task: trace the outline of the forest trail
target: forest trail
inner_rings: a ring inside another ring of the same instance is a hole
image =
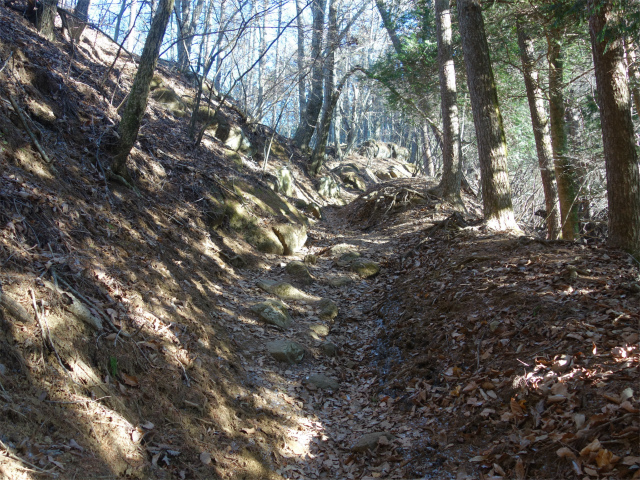
[[[208,132],[199,148],[192,148],[187,121],[153,99],[129,164],[138,192],[106,180],[104,173],[118,106],[128,92],[135,68],[128,58],[116,58],[116,47],[94,32],[76,46],[39,42],[33,26],[0,8],[0,57],[13,59],[4,66],[0,118],[0,477],[13,479],[112,479],[119,478],[261,480],[304,479],[567,479],[640,477],[638,323],[640,314],[638,265],[628,255],[606,248],[598,238],[574,242],[546,242],[535,234],[487,231],[475,197],[466,191],[464,215],[431,193],[435,178],[379,179],[399,165],[397,159],[354,156],[339,165],[368,175],[364,187],[328,165],[324,173],[342,184],[344,207],[318,194],[319,181],[304,174],[308,157],[264,125],[249,125],[236,107],[224,106],[224,113],[251,141],[254,155],[238,153]],[[308,227],[308,242],[292,255],[257,250],[255,232],[273,236],[272,227],[284,221]],[[44,163],[7,95],[12,95],[54,163]],[[274,177],[285,169],[292,173],[302,198],[274,192]],[[186,98],[194,91],[182,76],[160,69],[164,79]],[[114,63],[118,78],[100,81]],[[314,202],[325,218],[318,221],[309,208]],[[266,143],[274,147],[268,162],[262,157]]]

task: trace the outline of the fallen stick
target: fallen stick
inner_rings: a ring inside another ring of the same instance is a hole
[[[44,160],[46,164],[51,164],[52,162],[38,141],[28,125],[25,115],[21,108],[18,106],[17,102],[13,96],[9,94],[9,99],[14,109],[18,115],[24,127],[32,141],[34,145]]]
[[[27,312],[25,308],[23,307],[16,301],[5,293],[0,291],[0,305],[6,309],[12,316],[16,318],[23,323],[29,324],[32,323],[32,318]]]

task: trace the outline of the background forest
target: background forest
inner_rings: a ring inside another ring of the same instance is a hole
[[[265,124],[285,136],[294,138],[298,146],[315,148],[312,171],[317,169],[328,143],[330,154],[342,159],[368,138],[395,143],[408,148],[411,162],[418,164],[426,175],[443,176],[442,187],[453,177],[452,189],[459,191],[459,181],[486,196],[480,187],[481,169],[459,27],[455,7],[447,1],[366,1],[353,3],[334,0],[303,2],[176,0],[159,53],[162,60],[201,83],[203,77],[212,84],[217,95],[229,97],[253,122]],[[594,33],[606,52],[617,48],[624,66],[633,98],[634,137],[631,144],[638,143],[639,74],[637,56],[639,7],[636,1],[597,2],[544,0],[540,1],[483,2],[482,22],[491,57],[482,74],[494,76],[507,155],[505,159],[509,174],[516,220],[546,224],[548,237],[571,239],[579,234],[585,237],[606,233],[608,208],[605,163],[601,131],[601,119],[588,18],[602,17],[607,25]],[[60,5],[82,18],[88,11],[89,21],[131,52],[141,52],[159,1],[83,2]],[[448,60],[438,51],[438,35],[442,27],[445,40]],[[439,78],[441,68],[449,60],[448,80]],[[450,81],[453,96],[444,95],[443,81]],[[477,3],[458,2],[458,12]],[[633,240],[623,241],[628,249],[639,240],[636,233]],[[448,127],[454,114],[455,132]],[[628,213],[638,221],[637,209]]]

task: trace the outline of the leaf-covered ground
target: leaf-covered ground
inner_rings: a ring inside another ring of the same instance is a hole
[[[209,197],[234,181],[262,185],[261,158],[231,162],[218,142],[208,136],[202,148],[190,148],[186,119],[174,118],[152,101],[130,164],[141,194],[104,180],[108,142],[135,68],[127,59],[119,59],[107,76],[117,50],[93,31],[73,51],[67,42],[43,43],[29,24],[7,9],[0,9],[0,65],[4,65],[0,98],[0,278],[3,298],[11,297],[24,309],[26,322],[0,308],[0,474],[7,478],[56,478],[337,479],[640,478],[638,364],[639,264],[623,253],[606,249],[601,243],[579,244],[541,241],[530,235],[485,232],[473,197],[465,197],[468,211],[461,216],[426,190],[435,184],[423,179],[398,179],[379,185],[343,208],[324,207],[324,219],[311,227],[308,244],[293,257],[259,254],[225,226],[211,227]],[[286,330],[260,322],[250,306],[274,296],[258,286],[265,280],[290,282],[308,295],[303,299],[282,299],[293,320]],[[284,154],[269,164],[269,172],[288,161],[302,189],[321,204],[300,166],[305,159],[282,138]],[[31,127],[55,163],[44,165],[7,98],[11,93],[32,120]],[[296,341],[305,351],[301,364],[275,361],[266,345],[273,340]],[[68,313],[74,297],[104,323],[98,332]],[[380,274],[362,279],[354,265],[355,255],[381,264]],[[312,277],[303,281],[284,269],[293,258],[304,263]],[[318,298],[333,300],[339,309],[335,318],[322,312]],[[261,148],[266,130],[254,129],[250,139]],[[338,383],[329,390],[317,385],[318,374]],[[162,71],[180,92],[189,93],[180,79]],[[246,259],[241,269],[228,261],[234,251]],[[350,160],[362,166],[368,159],[356,157]],[[276,218],[259,218],[266,225]]]

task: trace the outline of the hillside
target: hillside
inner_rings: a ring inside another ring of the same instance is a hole
[[[331,161],[320,180],[305,176],[305,154],[263,125],[252,125],[231,101],[221,107],[216,126],[196,148],[188,135],[188,109],[194,88],[165,64],[158,69],[158,87],[179,97],[167,103],[159,93],[151,101],[129,165],[137,191],[104,178],[122,104],[135,73],[135,62],[98,32],[89,30],[75,47],[61,37],[49,44],[18,13],[0,7],[0,283],[0,403],[0,472],[4,478],[370,479],[375,478],[640,478],[638,370],[639,273],[632,257],[592,243],[547,242],[529,235],[490,232],[483,226],[474,192],[466,192],[464,215],[428,192],[436,180],[411,176],[401,159],[362,150],[341,163]],[[51,162],[44,161],[27,127]]]

